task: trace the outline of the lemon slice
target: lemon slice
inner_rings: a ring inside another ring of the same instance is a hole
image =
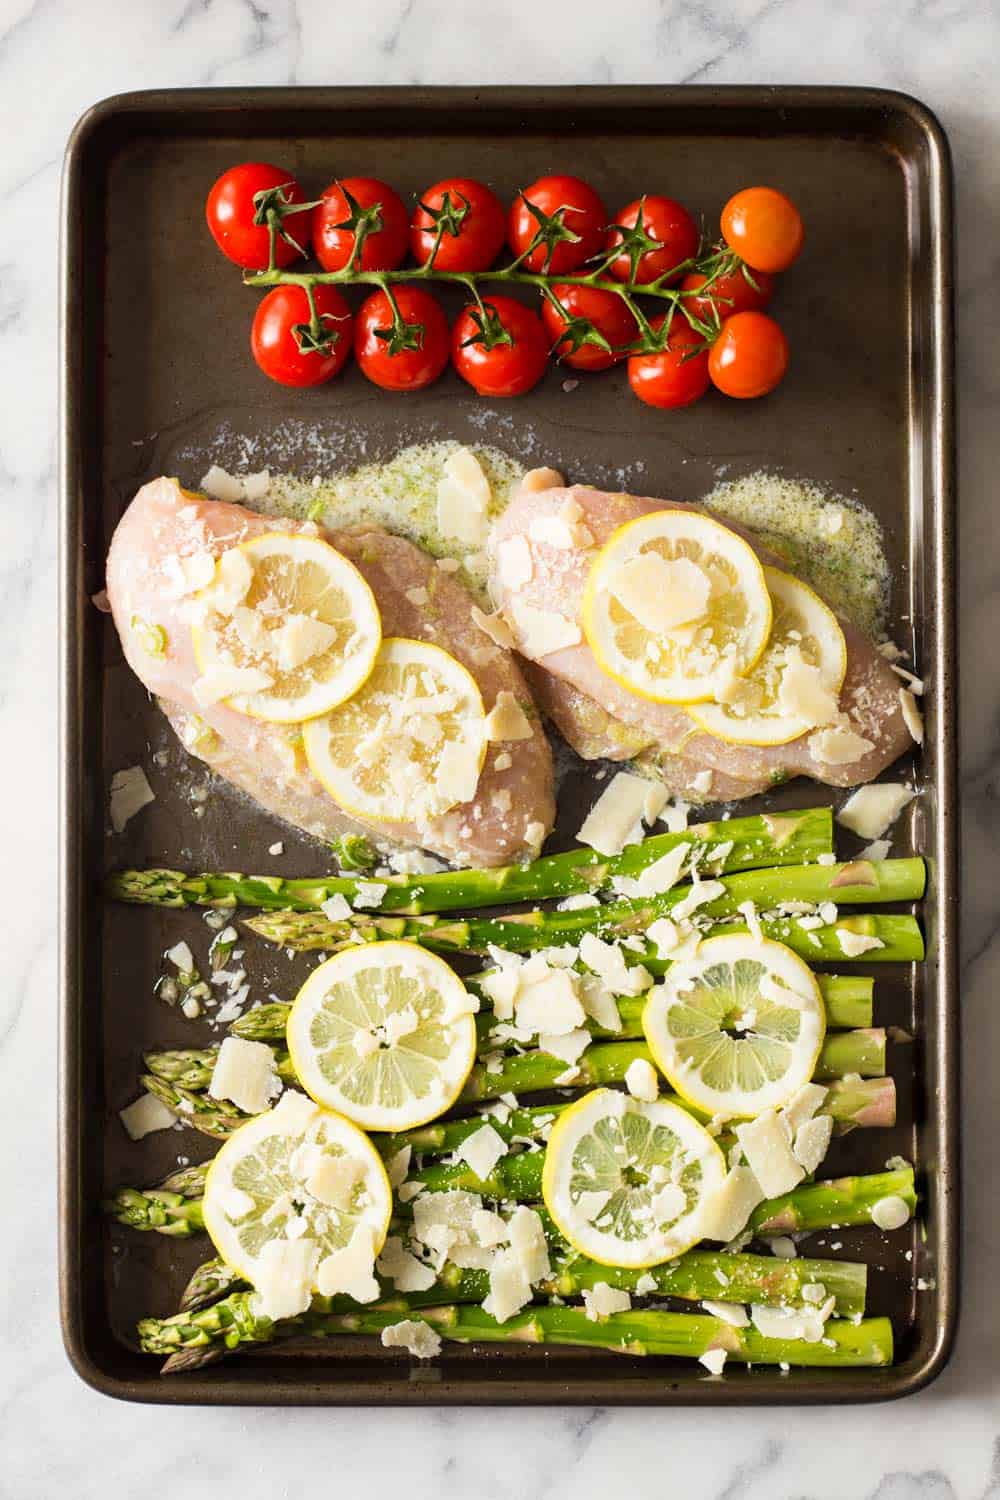
[[[212,1162],[206,1177],[203,1207],[205,1227],[223,1261],[253,1285],[262,1288],[277,1254],[279,1263],[283,1248],[300,1247],[305,1250],[306,1292],[322,1290],[324,1261],[350,1247],[377,1254],[386,1240],[392,1207],[392,1193],[382,1160],[367,1136],[349,1121],[323,1109],[300,1093],[286,1092],[275,1109],[250,1119],[226,1140]]]
[[[409,942],[387,941],[344,950],[319,966],[299,990],[287,1022],[287,1043],[299,1081],[315,1100],[373,1131],[396,1131],[419,1125],[444,1112],[456,1101],[476,1058],[475,1000],[445,961]]]
[[[583,601],[583,629],[600,667],[628,690],[656,702],[694,702],[714,699],[734,677],[750,672],[765,648],[771,626],[771,603],[760,562],[750,546],[735,533],[699,511],[660,510],[627,523],[613,534],[591,566]]]
[[[288,532],[258,536],[223,554],[217,562],[215,579],[198,597],[200,616],[192,624],[194,650],[201,677],[194,685],[195,696],[207,702],[222,699],[237,712],[274,722],[300,722],[327,712],[355,693],[371,672],[381,641],[381,620],[373,594],[358,569],[325,541]],[[253,685],[240,693],[239,678]],[[232,692],[224,691],[230,681],[237,685]]]
[[[421,825],[475,796],[487,744],[484,708],[476,681],[461,663],[436,645],[395,637],[384,640],[371,675],[352,699],[329,714],[306,725],[303,734],[306,755],[314,773],[339,806],[361,818],[383,822],[413,822]]]
[[[784,744],[803,735],[834,714],[847,667],[846,641],[836,616],[808,586],[781,570],[766,566],[764,572],[773,607],[773,621],[770,639],[759,661],[746,676],[733,682],[725,703],[706,703],[691,707],[690,715],[702,729],[728,742],[765,746]]]
[[[650,990],[643,1014],[643,1031],[657,1064],[680,1096],[712,1116],[748,1118],[785,1103],[799,1088],[811,1079],[825,1034],[825,1011],[818,983],[806,964],[785,945],[746,933],[705,939],[692,958],[672,964],[664,980]]]
[[[546,1150],[542,1186],[545,1205],[561,1233],[577,1251],[604,1265],[639,1268],[656,1265],[681,1253],[702,1238],[701,1221],[705,1205],[718,1190],[727,1174],[722,1152],[703,1126],[679,1106],[664,1099],[645,1103],[612,1089],[597,1089],[570,1106],[555,1122]]]

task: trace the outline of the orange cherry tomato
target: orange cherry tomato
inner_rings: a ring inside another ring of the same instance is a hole
[[[721,220],[722,234],[728,246],[754,270],[771,273],[784,271],[799,257],[804,241],[804,228],[798,209],[787,196],[770,187],[753,187],[742,190],[729,199],[722,211]]]
[[[788,365],[789,351],[787,340],[780,326],[767,315],[758,311],[748,311],[734,314],[723,323],[720,335],[712,346],[708,360],[708,373],[713,384],[726,395],[739,399],[752,399],[768,394],[782,381]]]

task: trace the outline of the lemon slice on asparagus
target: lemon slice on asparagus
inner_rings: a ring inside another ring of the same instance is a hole
[[[331,710],[358,690],[374,666],[381,640],[381,620],[373,594],[359,570],[326,541],[293,533],[259,535],[220,555],[213,582],[198,596],[199,615],[192,624],[194,650],[200,674],[193,691],[202,707],[221,700],[240,713],[274,722],[302,722]]]
[[[463,665],[441,648],[424,642],[396,637],[384,640],[371,675],[351,700],[303,729],[305,751],[313,772],[339,806],[359,817],[380,822],[412,822],[421,825],[475,796],[487,745],[484,706],[475,680]]]
[[[664,1099],[644,1103],[612,1089],[597,1089],[567,1108],[554,1125],[546,1150],[542,1183],[545,1205],[561,1233],[578,1252],[604,1265],[637,1268],[656,1265],[681,1253],[703,1237],[701,1226],[704,1208],[725,1179],[726,1167],[722,1152],[703,1126],[682,1108]]]
[[[582,619],[585,635],[601,669],[630,691],[653,701],[688,703],[715,699],[735,677],[751,671],[765,649],[771,626],[771,602],[761,565],[751,547],[739,535],[699,511],[676,509],[654,511],[617,529],[595,559],[584,592]]]
[[[231,1134],[212,1161],[206,1178],[203,1209],[206,1228],[222,1260],[260,1290],[277,1274],[287,1276],[290,1268],[283,1261],[293,1260],[305,1293],[323,1290],[325,1274],[344,1252],[358,1252],[367,1269],[385,1241],[392,1209],[392,1193],[382,1160],[367,1136],[349,1121],[321,1108],[302,1094],[289,1091],[274,1109],[252,1119]]]
[[[726,693],[726,702],[693,705],[688,712],[702,729],[728,742],[766,746],[785,744],[834,717],[847,665],[847,651],[843,632],[833,612],[809,587],[785,572],[767,566],[764,571],[773,606],[773,621],[770,639],[759,661],[745,677],[734,680]]]
[[[316,968],[299,991],[287,1022],[287,1043],[297,1075],[306,1091],[319,1102],[370,1130],[393,1131],[415,1127],[441,1114],[455,1102],[475,1061],[476,1047],[475,1011],[478,1003],[444,960],[410,942],[387,941],[344,950]]]
[[[643,1014],[643,1031],[657,1064],[681,1098],[710,1115],[726,1118],[748,1118],[785,1103],[813,1074],[825,1033],[825,1011],[818,983],[806,964],[785,945],[747,933],[705,939],[692,958],[672,964],[663,981],[650,990]]]

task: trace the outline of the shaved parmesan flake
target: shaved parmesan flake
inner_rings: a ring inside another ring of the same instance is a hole
[[[910,1209],[905,1200],[897,1195],[890,1195],[877,1201],[873,1206],[871,1212],[872,1221],[879,1228],[885,1231],[890,1231],[900,1228],[908,1222],[910,1217]]]
[[[538,1045],[540,1050],[563,1061],[572,1066],[576,1064],[591,1041],[590,1033],[584,1028],[566,1033],[552,1034],[543,1032],[539,1034]]]
[[[883,838],[876,840],[869,844],[861,851],[860,858],[867,861],[876,863],[887,859],[891,851],[891,840]]]
[[[884,942],[877,937],[861,934],[845,927],[839,927],[837,931],[837,936],[840,947],[845,956],[851,958],[859,957],[866,952],[884,947]]]
[[[271,1098],[281,1092],[282,1085],[275,1069],[274,1051],[265,1044],[227,1035],[221,1044],[208,1089],[211,1098],[229,1100],[249,1114],[259,1114],[267,1108]]]
[[[425,1322],[413,1319],[407,1319],[384,1328],[381,1333],[381,1342],[384,1347],[405,1349],[413,1358],[420,1360],[429,1360],[435,1358],[440,1353],[442,1342],[440,1334]]]
[[[529,526],[528,533],[530,540],[536,544],[548,545],[558,550],[571,550],[575,544],[574,532],[570,524],[559,516],[541,515],[532,520]]]
[[[749,1167],[758,1181],[765,1197],[774,1198],[792,1190],[805,1176],[805,1170],[793,1155],[787,1127],[774,1110],[770,1109],[763,1112],[753,1120],[737,1125],[735,1132]]]
[[[694,911],[724,895],[727,889],[720,881],[710,880],[694,884],[689,894],[673,907],[673,916],[675,921],[685,921]]]
[[[386,883],[374,881],[359,880],[356,881],[353,905],[355,909],[376,909],[380,906],[388,888]]]
[[[698,1357],[699,1363],[705,1367],[711,1375],[716,1376],[721,1375],[727,1359],[727,1352],[724,1348],[718,1347],[706,1351]]]
[[[145,1093],[131,1104],[119,1112],[119,1117],[127,1133],[132,1140],[139,1140],[151,1133],[171,1127],[179,1117],[156,1097],[148,1093]]]
[[[514,638],[509,626],[499,611],[488,615],[475,604],[471,611],[472,618],[477,627],[493,641],[499,647],[509,650],[514,648]]]
[[[437,487],[437,526],[444,535],[474,546],[480,546],[485,542],[488,531],[488,509],[491,497],[489,481],[474,453],[469,448],[458,448],[445,462]]]
[[[612,1287],[606,1282],[599,1282],[591,1289],[586,1287],[582,1293],[587,1319],[594,1322],[613,1314],[630,1310],[632,1304],[629,1292]]]
[[[702,1305],[707,1313],[732,1327],[741,1328],[748,1326],[750,1319],[745,1307],[740,1304],[721,1301],[703,1300]]]
[[[576,1206],[581,1216],[585,1222],[592,1223],[602,1212],[609,1200],[611,1195],[608,1190],[583,1190],[577,1195]]]
[[[518,741],[532,738],[533,731],[531,724],[521,705],[509,690],[502,690],[497,696],[493,708],[485,719],[485,730],[487,739],[492,742],[503,741]]]
[[[815,1116],[825,1101],[828,1091],[824,1086],[810,1082],[801,1086],[781,1110],[781,1117],[793,1135],[808,1121]]]
[[[193,696],[200,707],[207,707],[233,696],[251,695],[269,688],[273,683],[273,677],[258,668],[217,666],[195,680],[192,687]]]
[[[676,846],[641,872],[638,877],[616,877],[613,881],[613,887],[616,892],[630,898],[637,899],[663,894],[671,889],[680,878],[687,858],[690,852],[690,845],[682,843]]]
[[[337,638],[337,628],[323,621],[301,613],[291,615],[283,625],[271,634],[271,650],[275,650],[278,667],[283,672],[292,671],[317,655],[328,650]]]
[[[565,1034],[573,1032],[585,1022],[586,1014],[578,994],[576,976],[570,971],[545,965],[537,979],[522,970],[520,976],[520,987],[515,1006],[516,1025],[529,1033]]]
[[[113,831],[120,834],[132,817],[156,798],[142,767],[134,766],[115,773],[112,777],[110,789],[109,810]]]
[[[479,1209],[472,1212],[472,1230],[478,1244],[485,1248],[494,1248],[509,1241],[508,1224],[498,1213],[484,1209]]]
[[[195,973],[195,963],[191,949],[188,942],[181,940],[165,952],[165,958],[177,968],[178,972],[186,975]]]
[[[582,633],[577,622],[557,612],[537,608],[514,599],[509,604],[508,617],[512,616],[519,649],[528,657],[535,660],[540,660],[549,655],[581,643]]]
[[[605,856],[618,855],[628,843],[641,839],[641,825],[646,808],[650,785],[645,778],[626,772],[618,772],[605,789],[585,820],[578,833],[579,841],[589,845]]]
[[[464,1160],[478,1178],[484,1180],[490,1177],[497,1163],[508,1151],[508,1145],[492,1125],[485,1123],[477,1130],[468,1136],[457,1148],[456,1155]]]
[[[210,591],[211,607],[219,613],[230,616],[243,601],[253,580],[253,567],[243,552],[234,546],[219,557],[213,582]]]
[[[703,1236],[708,1239],[729,1243],[741,1233],[754,1210],[766,1196],[752,1171],[747,1167],[739,1165],[731,1168],[718,1193],[714,1195],[704,1210],[702,1224]]]
[[[437,1279],[434,1269],[421,1261],[404,1247],[402,1240],[397,1236],[389,1236],[376,1263],[379,1274],[392,1282],[398,1292],[405,1294],[428,1290]]]
[[[500,578],[505,588],[514,594],[533,577],[533,563],[529,544],[524,536],[515,536],[502,542],[498,551],[498,561]]]
[[[586,1015],[604,1030],[614,1033],[622,1031],[622,1021],[614,995],[599,976],[591,974],[579,976],[578,991]]]
[[[711,592],[711,582],[705,571],[688,558],[666,559],[650,550],[628,559],[617,571],[611,583],[611,592],[620,604],[652,634],[666,634],[678,627],[701,619],[706,612]]]
[[[530,1279],[521,1260],[512,1248],[501,1250],[495,1254],[489,1275],[490,1291],[482,1304],[484,1310],[502,1324],[521,1310],[531,1299],[532,1291]]]
[[[808,742],[810,751],[821,764],[832,765],[849,764],[859,759],[874,748],[873,742],[858,734],[845,725],[835,725],[813,733]]]
[[[320,909],[329,920],[336,921],[347,920],[352,914],[352,909],[345,896],[337,892],[322,903]]]
[[[244,488],[240,479],[230,474],[218,465],[213,464],[202,477],[198,488],[212,499],[233,503],[238,503],[244,499]]]
[[[257,1260],[256,1293],[253,1306],[257,1314],[275,1321],[296,1316],[307,1309],[311,1300],[319,1252],[316,1242],[306,1236],[292,1241],[272,1239],[264,1243]]]
[[[507,1226],[512,1254],[516,1257],[530,1283],[535,1284],[551,1274],[548,1246],[542,1221],[538,1212],[526,1205],[519,1205],[510,1216]]]
[[[393,1154],[386,1162],[386,1169],[390,1184],[395,1189],[405,1180],[409,1170],[412,1154],[412,1149],[411,1145],[406,1145]]]
[[[270,484],[270,475],[268,470],[263,470],[254,473],[242,476],[242,486],[245,498],[249,501],[253,502],[262,500],[267,495]]]
[[[646,991],[653,984],[652,975],[640,964],[628,966],[620,947],[599,939],[593,932],[586,932],[581,938],[579,953],[581,961],[604,981],[615,994],[635,996]]]
[[[902,715],[907,728],[912,738],[917,744],[922,745],[924,741],[924,721],[913,691],[904,688],[899,690],[899,698]]]
[[[838,712],[838,696],[824,679],[822,671],[805,661],[799,648],[792,646],[787,649],[786,660],[779,687],[778,696],[779,705],[786,714],[812,728],[829,723]]]
[[[255,1204],[254,1198],[249,1194],[236,1187],[231,1187],[222,1197],[222,1207],[230,1221],[234,1222],[246,1216],[253,1208]]]
[[[375,1301],[382,1293],[374,1274],[374,1236],[370,1225],[358,1225],[350,1242],[345,1247],[327,1255],[319,1265],[317,1275],[317,1287],[322,1296],[347,1295],[362,1303]]]
[[[864,838],[872,840],[880,838],[896,820],[900,813],[915,796],[915,792],[899,783],[877,783],[859,787],[848,799],[836,815],[837,822]]]
[[[344,1212],[349,1209],[356,1185],[365,1172],[364,1162],[346,1155],[335,1157],[321,1151],[304,1179],[304,1185],[310,1194],[324,1204]]]
[[[629,1092],[634,1098],[647,1102],[653,1102],[658,1096],[659,1089],[657,1073],[647,1060],[636,1057],[625,1072],[624,1081]]]
[[[802,1340],[809,1343],[817,1343],[822,1339],[825,1322],[822,1309],[807,1307],[800,1308],[772,1307],[755,1304],[751,1306],[751,1319],[754,1326],[763,1337],[784,1340]]]
[[[796,1132],[792,1149],[796,1161],[800,1163],[807,1173],[815,1173],[826,1156],[832,1135],[833,1123],[832,1117],[828,1115],[819,1115],[804,1123]]]

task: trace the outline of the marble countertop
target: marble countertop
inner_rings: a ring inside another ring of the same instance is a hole
[[[605,6],[519,0],[370,0],[365,7],[337,7],[320,0],[5,0],[0,3],[0,91],[6,147],[0,169],[7,228],[0,246],[0,536],[0,604],[7,647],[0,665],[0,757],[9,790],[0,887],[10,912],[0,935],[6,983],[0,996],[0,1091],[6,1128],[0,1136],[6,1202],[0,1256],[4,1309],[0,1355],[0,1494],[21,1500],[131,1495],[166,1486],[190,1500],[223,1494],[265,1500],[311,1492],[332,1480],[339,1493],[528,1500],[669,1492],[738,1499],[986,1500],[1000,1494],[998,1250],[993,1161],[998,1092],[991,1064],[1000,1043],[997,797],[1000,685],[994,665],[1000,589],[993,483],[999,455],[994,409],[1000,390],[996,231],[1000,181],[1000,112],[992,73],[1000,32],[997,0],[903,0],[889,7],[856,0],[624,0]],[[616,1410],[436,1411],[404,1412],[180,1410],[121,1406],[93,1393],[72,1373],[61,1347],[56,1306],[54,1096],[55,1057],[56,511],[56,222],[60,164],[67,132],[86,106],[111,93],[150,86],[318,83],[451,83],[463,82],[852,83],[902,88],[932,105],[952,137],[958,180],[963,705],[965,1118],[967,1183],[963,1326],[953,1364],[928,1392],[888,1408],[823,1410],[700,1413]]]

